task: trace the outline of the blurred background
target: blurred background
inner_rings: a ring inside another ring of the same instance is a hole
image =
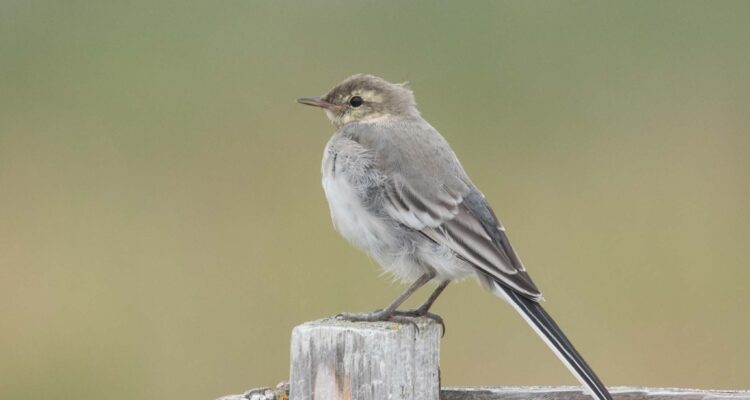
[[[334,129],[320,111],[295,104],[295,97],[321,94],[350,74],[367,71],[393,81],[410,81],[423,115],[449,139],[464,165],[503,220],[518,251],[547,299],[546,305],[607,385],[750,389],[750,302],[748,256],[750,229],[750,2],[661,1],[603,2],[371,2],[0,1],[0,398],[151,399],[180,398],[209,399],[288,379],[289,332],[296,324],[346,311],[365,311],[384,306],[403,289],[333,231],[320,182],[321,151]],[[513,310],[469,280],[450,287],[434,308],[448,323],[442,349],[442,378],[445,385],[573,385],[577,382]],[[429,293],[423,289],[410,304],[417,304]]]

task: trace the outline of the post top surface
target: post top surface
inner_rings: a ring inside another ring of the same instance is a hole
[[[397,332],[403,329],[408,329],[412,330],[416,328],[421,332],[425,332],[433,328],[440,329],[440,325],[432,319],[423,317],[409,318],[409,322],[396,322],[388,321],[366,322],[354,322],[341,319],[334,317],[329,317],[321,319],[306,322],[294,328],[296,330],[303,330],[325,328],[329,328],[353,331]]]

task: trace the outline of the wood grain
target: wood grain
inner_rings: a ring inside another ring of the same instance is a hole
[[[413,323],[395,323],[391,322],[355,323],[333,319],[328,319],[306,323],[295,328],[292,335],[290,393],[292,399],[299,400],[377,400],[382,399],[439,400],[439,350],[442,327],[428,318],[416,318]]]

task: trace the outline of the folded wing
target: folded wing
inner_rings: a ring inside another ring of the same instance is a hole
[[[435,242],[445,244],[458,255],[495,280],[515,290],[529,299],[536,300],[541,299],[541,293],[532,281],[512,247],[502,226],[479,191],[469,182],[465,182],[463,190],[456,190],[457,185],[453,185],[453,189],[442,183],[431,190],[416,191],[401,175],[387,182],[386,195],[386,209],[390,216],[402,223],[421,232]]]

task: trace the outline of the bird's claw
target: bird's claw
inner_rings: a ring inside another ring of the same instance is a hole
[[[422,309],[411,309],[409,310],[398,310],[394,312],[394,316],[419,317],[423,317],[428,318],[440,324],[442,331],[441,337],[444,337],[446,331],[446,327],[443,318],[436,314],[434,314]]]
[[[393,322],[401,324],[409,324],[413,326],[418,333],[420,331],[419,327],[413,319],[415,317],[425,317],[431,319],[440,324],[442,331],[442,336],[444,336],[446,330],[444,321],[440,316],[421,309],[413,309],[411,310],[397,310],[390,312],[383,310],[378,310],[368,313],[340,313],[335,316],[336,319],[354,322],[373,322],[384,321]]]
[[[407,318],[409,315],[402,315],[397,311],[376,310],[376,311],[368,313],[341,313],[335,316],[336,319],[354,322],[392,322],[402,324],[411,324],[419,333],[419,328],[412,318]]]

